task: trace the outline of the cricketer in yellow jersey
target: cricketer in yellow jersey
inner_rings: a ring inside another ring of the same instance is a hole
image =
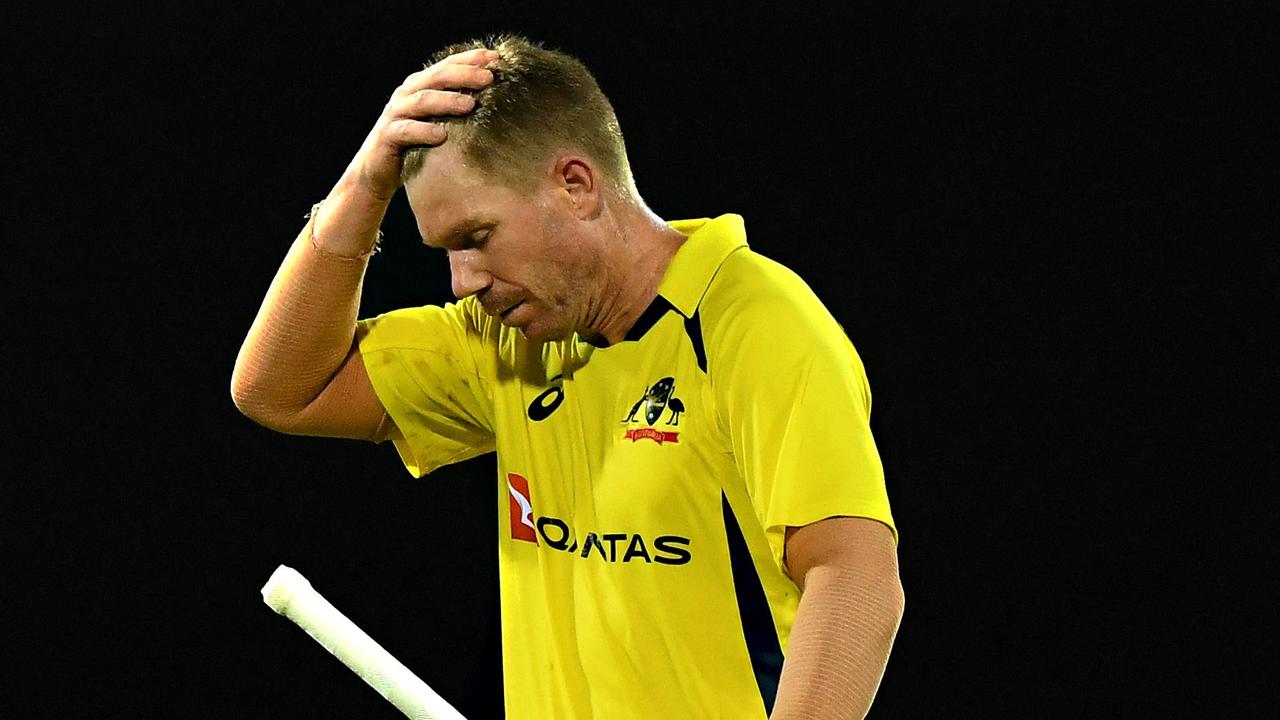
[[[644,205],[631,178],[616,116],[586,69],[569,57],[511,37],[446,49],[436,64],[406,79],[349,168],[291,249],[238,358],[232,393],[245,414],[284,432],[391,440],[413,474],[497,450],[505,704],[508,718],[843,718],[864,716],[879,684],[902,612],[894,525],[869,420],[871,397],[861,360],[841,328],[798,276],[749,249],[741,217],[665,222]],[[360,281],[389,198],[403,185],[426,244],[447,251],[458,304],[406,309],[356,322]]]

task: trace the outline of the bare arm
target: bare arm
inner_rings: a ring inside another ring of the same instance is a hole
[[[265,298],[238,355],[232,378],[232,396],[239,410],[268,428],[288,433],[378,439],[380,428],[385,435],[384,411],[371,386],[355,344],[354,328],[367,256],[346,257],[321,249],[319,228],[326,228],[319,217],[312,219],[292,245]],[[381,215],[376,208],[348,208],[351,190],[344,194],[335,188],[325,203],[336,216],[371,222],[373,231],[366,235],[371,246]]]
[[[771,720],[841,720],[865,717],[879,686],[902,615],[904,603],[898,573],[896,547],[890,530],[879,522],[864,518],[832,517],[801,528],[787,528],[786,565],[802,592]]]
[[[295,241],[275,277],[238,356],[230,387],[234,403],[244,414],[267,427],[288,433],[382,440],[395,431],[370,383],[356,346],[355,327],[364,272],[389,201],[399,188],[403,153],[408,147],[441,144],[447,139],[443,125],[422,119],[467,113],[475,106],[472,97],[445,89],[481,88],[492,82],[492,74],[482,66],[498,58],[494,51],[476,50],[458,54],[410,76],[398,88],[344,174]]]

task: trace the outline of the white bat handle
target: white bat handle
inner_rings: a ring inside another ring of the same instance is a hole
[[[459,712],[320,595],[301,574],[291,568],[282,565],[277,568],[261,591],[266,604],[298,625],[412,720],[466,720]]]

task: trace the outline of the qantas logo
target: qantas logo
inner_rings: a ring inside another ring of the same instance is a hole
[[[605,533],[587,532],[581,544],[566,522],[558,518],[547,516],[535,517],[529,483],[525,477],[509,472],[508,481],[511,533],[513,539],[547,547],[553,550],[577,555],[582,558],[598,557],[609,563],[627,563],[636,562],[676,565],[688,564],[692,558],[689,538],[676,535],[664,535],[648,538],[638,533],[614,532]]]
[[[634,442],[643,439],[652,440],[660,445],[667,443],[678,443],[679,433],[671,430],[653,428],[653,425],[661,419],[665,411],[671,411],[663,427],[674,427],[679,425],[681,415],[685,412],[685,406],[682,400],[675,396],[675,378],[668,376],[661,379],[646,389],[639,400],[635,403],[622,423],[629,426],[640,421],[636,416],[643,408],[643,418],[648,427],[627,427],[624,437]]]
[[[508,473],[508,483],[512,539],[521,540],[537,544],[537,534],[533,519],[532,503],[527,479],[517,474]]]

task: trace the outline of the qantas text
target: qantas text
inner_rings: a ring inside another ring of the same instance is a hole
[[[574,537],[566,523],[559,518],[543,516],[536,519],[536,527],[539,534],[548,547],[558,551],[576,554],[583,558],[596,556],[610,563],[653,562],[669,565],[683,565],[691,562],[690,538],[674,535],[662,535],[647,541],[642,535],[633,533],[604,533],[588,532],[581,543]]]

